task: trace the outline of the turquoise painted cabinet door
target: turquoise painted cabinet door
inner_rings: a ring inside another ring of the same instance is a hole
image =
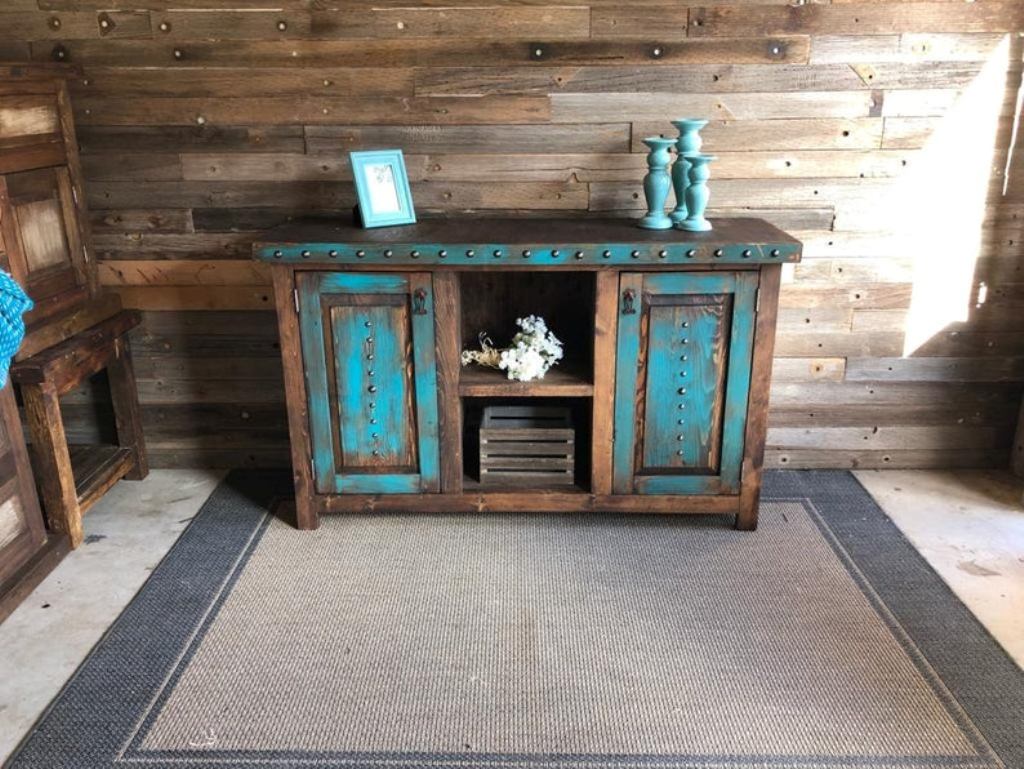
[[[430,275],[421,273],[399,274],[303,272],[297,274],[301,340],[306,380],[315,487],[318,493],[414,493],[439,491],[439,454],[434,319]]]
[[[620,277],[619,321],[617,343],[613,483],[614,493],[672,494],[738,493],[750,376],[758,273],[733,273],[625,273]]]

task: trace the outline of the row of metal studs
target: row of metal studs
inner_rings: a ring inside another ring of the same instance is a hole
[[[773,258],[777,258],[782,255],[779,249],[772,249],[768,255]],[[753,254],[752,249],[744,249],[741,254],[743,258],[750,258]],[[724,256],[724,249],[717,249],[712,253],[717,259]],[[574,257],[578,260],[582,260],[586,255],[584,251],[576,251]],[[499,248],[493,251],[493,258],[501,258],[504,254]],[[302,258],[311,258],[313,253],[307,249],[301,252]],[[696,249],[689,249],[686,253],[687,258],[692,258],[696,256]],[[419,258],[421,254],[418,250],[412,250],[409,254],[411,258]],[[330,250],[327,255],[332,258],[337,258],[340,253],[336,250]],[[364,258],[367,253],[363,250],[356,250],[356,258]],[[384,258],[391,258],[395,253],[389,249],[383,252]],[[635,250],[631,252],[631,258],[638,259],[641,255],[641,251]],[[557,258],[562,254],[558,249],[551,251],[551,258]],[[532,252],[527,249],[522,251],[523,258],[531,258]],[[438,252],[439,258],[447,258],[448,252],[443,249]],[[668,254],[667,250],[662,250],[658,252],[659,258],[667,258]],[[602,252],[602,258],[610,258],[612,253],[609,249]],[[466,251],[466,257],[473,258],[477,254],[471,249]],[[274,258],[283,258],[283,252],[279,250],[273,252]]]

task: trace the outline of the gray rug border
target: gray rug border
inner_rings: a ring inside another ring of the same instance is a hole
[[[911,640],[1008,769],[1024,769],[1024,672],[889,518],[852,473],[845,471],[815,470],[782,470],[766,473],[763,494],[766,499],[809,498],[828,529]]]
[[[511,767],[690,767],[708,769],[748,766],[781,767],[879,767],[992,766],[984,757],[938,761],[933,757],[887,761],[883,758],[833,760],[810,756],[775,757],[764,761],[747,756],[703,758],[675,756],[589,756],[388,754],[260,753],[145,754],[128,757],[122,753],[155,698],[206,615],[215,615],[218,592],[238,571],[236,561],[247,556],[267,522],[266,509],[271,497],[288,490],[288,474],[236,470],[221,484],[126,609],[91,652],[5,766],[15,769],[112,769],[119,764],[194,768],[263,765],[304,767],[314,765],[358,766]],[[843,471],[778,471],[766,474],[765,499],[811,501],[829,542],[860,574],[887,614],[891,615],[1008,769],[1024,769],[1024,671],[1017,667],[884,514],[850,473]],[[132,724],[115,736],[101,727],[110,722]],[[124,659],[145,661],[145,665],[122,667]],[[928,622],[938,608],[945,622]],[[211,526],[218,532],[213,538],[206,533]]]

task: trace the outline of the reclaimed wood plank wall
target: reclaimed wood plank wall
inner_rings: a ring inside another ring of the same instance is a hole
[[[597,216],[638,213],[644,135],[669,132],[672,116],[706,116],[705,148],[719,156],[711,184],[714,214],[759,214],[806,240],[806,261],[784,276],[767,460],[775,467],[886,467],[1006,465],[1024,376],[1024,337],[1021,319],[1024,196],[1019,157],[1010,154],[1016,131],[1024,4],[1010,0],[826,3],[707,0],[702,8],[673,0],[549,2],[542,0],[433,0],[416,4],[376,0],[6,0],[0,13],[0,58],[73,62],[83,69],[72,88],[103,282],[146,313],[134,348],[152,465],[283,465],[287,456],[281,376],[268,275],[247,258],[253,233],[298,212],[346,210],[354,201],[345,153],[355,148],[403,147],[418,211],[484,210]],[[904,357],[909,319],[930,275],[946,273],[963,284],[953,313]],[[920,243],[943,243],[945,222],[961,221],[975,200],[975,244],[932,255]],[[83,389],[65,404],[74,433],[87,434],[105,405]],[[990,161],[972,154],[989,124],[996,139]],[[967,260],[967,270],[953,271],[950,260]],[[919,198],[926,213],[906,209]]]

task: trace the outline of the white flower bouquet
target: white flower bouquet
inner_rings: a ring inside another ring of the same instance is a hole
[[[462,365],[475,363],[506,371],[509,380],[530,381],[543,378],[549,369],[563,358],[563,344],[548,328],[543,318],[531,315],[524,318],[519,318],[515,321],[521,330],[512,340],[510,347],[500,350],[494,347],[488,336],[483,332],[479,335],[481,350],[477,351],[465,350],[461,357]]]

